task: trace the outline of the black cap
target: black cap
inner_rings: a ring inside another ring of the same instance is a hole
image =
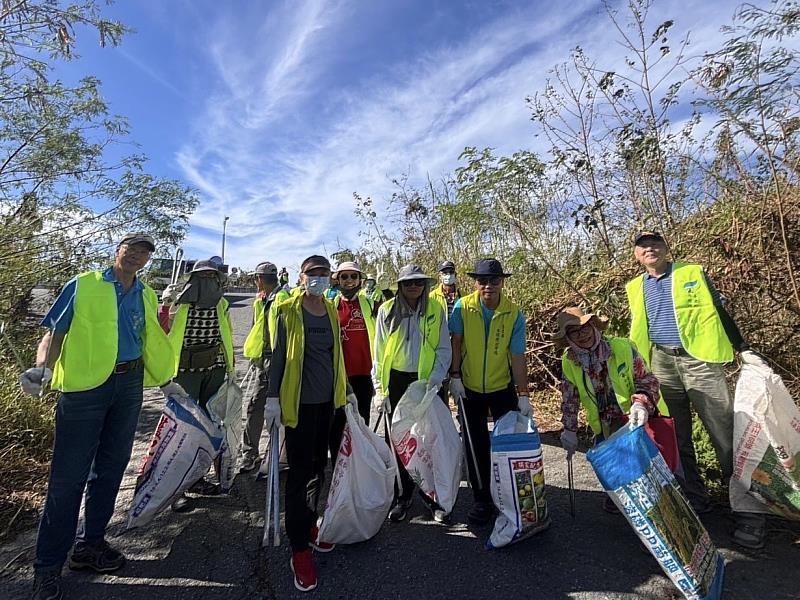
[[[634,245],[638,245],[641,240],[649,238],[655,240],[664,242],[665,241],[663,237],[660,233],[654,231],[650,231],[644,230],[636,233],[634,237]]]
[[[303,273],[315,268],[325,268],[331,271],[331,266],[329,260],[323,256],[319,255],[312,255],[305,259],[302,264],[300,271]]]
[[[478,260],[475,265],[475,270],[472,272],[468,272],[467,275],[471,277],[492,276],[509,277],[512,273],[505,273],[500,262],[494,258]]]
[[[451,269],[455,271],[455,266],[453,262],[449,260],[445,260],[438,265],[438,271],[441,272],[447,269]]]

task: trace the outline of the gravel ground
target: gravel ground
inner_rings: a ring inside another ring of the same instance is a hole
[[[470,490],[464,488],[454,510],[454,524],[449,527],[432,522],[420,499],[416,499],[406,523],[387,523],[374,539],[317,556],[319,584],[315,595],[326,598],[465,598],[620,599],[668,599],[681,597],[651,557],[644,552],[623,518],[601,511],[603,492],[582,453],[575,459],[576,517],[570,517],[566,484],[566,464],[555,434],[543,434],[548,500],[553,524],[550,529],[533,538],[502,550],[488,551],[483,548],[491,527],[475,528],[465,524],[471,498]],[[128,565],[116,575],[101,576],[65,570],[64,585],[67,599],[214,599],[291,598],[305,596],[293,588],[287,541],[277,548],[261,549],[265,484],[249,475],[239,475],[229,496],[193,499],[193,511],[179,515],[165,510],[146,528],[125,532],[123,519],[132,497],[136,471],[164,402],[159,392],[147,392],[132,459],[118,499],[118,509],[110,526],[108,539],[129,557]],[[753,556],[736,550],[729,537],[730,514],[722,508],[702,518],[726,560],[725,597],[740,600],[798,598],[796,566],[800,561],[799,526],[773,520],[766,550]],[[0,599],[25,598],[30,589],[32,550],[36,531],[28,531],[0,548]],[[231,311],[238,353],[250,325],[252,298],[233,297]],[[240,359],[240,377],[247,365]]]

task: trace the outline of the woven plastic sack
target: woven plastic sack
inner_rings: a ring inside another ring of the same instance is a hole
[[[319,540],[331,543],[356,543],[370,539],[378,532],[385,521],[393,500],[395,479],[397,471],[391,449],[380,436],[372,432],[352,404],[345,407],[346,422],[334,470],[324,513],[319,530]]]
[[[236,462],[241,441],[242,427],[242,402],[243,394],[241,389],[233,380],[228,377],[207,404],[209,412],[213,420],[221,426],[224,432],[224,443],[220,452],[220,459],[219,478],[222,491],[228,491],[231,487],[236,474]]]
[[[721,597],[724,568],[724,562],[705,528],[682,494],[674,477],[655,444],[641,426],[631,431],[626,426],[598,446],[589,450],[587,457],[605,490],[629,522],[640,539],[656,559],[662,569],[687,599],[701,599],[716,600]]]
[[[792,399],[781,378],[765,365],[744,364],[737,383],[734,402],[734,469],[729,488],[731,505],[734,511],[773,513],[788,519],[800,520],[800,411]]]
[[[499,512],[492,532],[486,545],[489,549],[501,547],[529,537],[549,526],[550,522],[544,488],[545,487],[543,461],[540,438],[534,422],[516,411],[511,411],[498,420],[491,435],[491,457],[492,471],[491,492],[494,503]]]
[[[462,448],[460,438],[449,409],[440,401],[436,389],[426,390],[428,381],[418,380],[411,384],[396,406],[393,414],[391,428],[391,439],[398,456],[419,489],[438,504],[447,513],[451,512],[457,498],[461,477]]]
[[[131,528],[144,525],[150,522],[160,510],[169,505],[181,494],[207,473],[214,459],[218,454],[224,441],[222,428],[211,420],[191,397],[171,395],[167,399],[165,406],[139,470],[133,500],[129,510],[127,527]]]

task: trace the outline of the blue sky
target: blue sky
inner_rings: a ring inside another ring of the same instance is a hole
[[[203,0],[145,0],[113,4],[107,13],[135,30],[118,49],[101,49],[86,31],[79,40],[81,59],[58,68],[66,80],[86,74],[98,75],[113,112],[128,117],[139,149],[150,157],[149,172],[179,179],[199,190],[201,200],[185,245],[187,257],[203,257],[219,253],[223,216],[229,215],[226,262],[248,268],[265,259],[294,270],[306,255],[357,246],[359,225],[353,214],[353,191],[380,201],[392,194],[391,178],[406,172],[419,179],[452,171],[464,146],[494,147],[501,153],[541,147],[524,98],[542,88],[552,66],[569,58],[569,50],[579,44],[605,65],[621,55],[599,1],[585,0],[565,2],[481,0],[409,0],[381,1],[291,0],[222,2]],[[668,18],[676,19],[673,38],[691,28],[694,52],[719,44],[719,26],[728,23],[737,3],[730,0],[661,0],[651,9],[653,26]]]

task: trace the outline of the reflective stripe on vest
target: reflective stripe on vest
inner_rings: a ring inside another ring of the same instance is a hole
[[[259,360],[263,354],[265,343],[265,308],[266,302],[257,297],[253,305],[254,309],[254,323],[247,337],[243,346],[243,356],[249,359]],[[274,345],[273,333],[277,316],[276,307],[279,303],[286,300],[290,297],[288,292],[283,289],[279,289],[270,303],[270,307],[268,313],[267,326],[270,333],[270,344]]]
[[[429,378],[435,364],[436,350],[439,344],[439,336],[444,315],[443,309],[437,301],[429,300],[426,307],[426,311],[419,323],[421,338],[422,338],[417,367],[417,378],[424,381]],[[388,387],[391,368],[394,358],[403,342],[400,326],[388,335],[384,348],[383,357],[376,358],[382,391],[383,395],[388,395]],[[389,314],[396,299],[392,298],[385,303],[385,315]]]
[[[103,272],[97,271],[81,274],[76,279],[76,288],[73,309],[74,315],[53,370],[52,388],[65,392],[77,392],[96,388],[107,380],[113,371],[118,353],[118,308],[114,284],[103,279]],[[158,322],[158,302],[155,292],[145,284],[142,294],[145,313],[145,325],[142,333],[144,373],[144,387],[153,387],[165,384],[172,376],[171,349],[166,335]]]
[[[183,348],[184,335],[189,311],[189,304],[181,304],[175,314],[173,323],[168,336],[172,346],[173,358],[173,376],[177,375],[180,362],[180,358]],[[228,307],[228,301],[222,297],[217,304],[216,309],[226,368],[229,373],[234,371],[234,357],[232,333],[227,311]]]
[[[501,294],[500,302],[492,317],[487,338],[482,308],[478,291],[461,298],[461,311],[464,327],[464,331],[461,349],[461,363],[462,380],[465,387],[476,392],[485,393],[493,392],[506,388],[511,381],[511,360],[510,345],[514,324],[519,313],[518,307]]]
[[[279,315],[283,315],[286,332],[286,351],[285,366],[280,388],[281,421],[287,427],[295,427],[298,422],[298,417],[304,358],[304,328],[302,312],[303,295],[297,295],[279,305],[277,309]],[[337,409],[346,403],[346,378],[343,354],[341,350],[340,328],[336,309],[331,302],[325,300],[324,304],[332,327],[333,345],[334,388],[333,393],[334,405]]]
[[[702,266],[676,262],[672,264],[671,282],[672,286],[672,295],[675,317],[683,347],[690,356],[702,361],[712,363],[721,363],[733,361],[734,355],[733,348],[723,326],[704,276]],[[649,366],[652,344],[649,337],[644,294],[644,283],[645,273],[629,282],[626,287],[631,314],[630,338]]]

